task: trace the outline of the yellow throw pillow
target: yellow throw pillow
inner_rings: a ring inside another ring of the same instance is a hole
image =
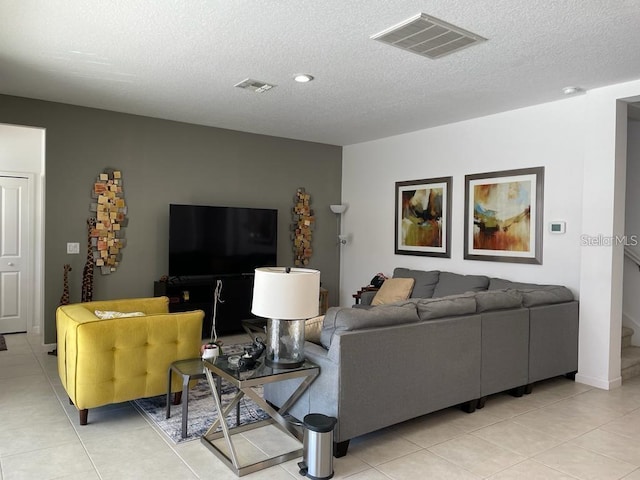
[[[376,294],[371,303],[371,305],[382,305],[408,299],[412,291],[415,282],[415,278],[391,278],[386,280],[385,280],[381,287]]]
[[[308,319],[305,322],[305,340],[320,345],[321,343],[320,338],[321,332],[323,327],[324,315]]]

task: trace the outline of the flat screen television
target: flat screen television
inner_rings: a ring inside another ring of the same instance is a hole
[[[170,204],[169,246],[169,275],[178,277],[183,276],[203,276],[253,273],[256,267],[276,265],[277,247],[277,209],[271,209]]]

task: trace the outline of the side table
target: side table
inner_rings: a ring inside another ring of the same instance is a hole
[[[172,373],[176,373],[182,377],[182,389],[181,393],[182,411],[181,434],[182,438],[186,438],[187,434],[188,406],[189,382],[192,380],[206,378],[203,362],[202,358],[191,358],[193,359],[180,360],[173,362],[168,369],[168,383],[166,399],[166,418],[170,418],[171,412],[171,389]],[[221,377],[216,377],[216,386],[212,386],[217,392],[221,392]],[[240,406],[238,403],[236,415],[236,424],[240,425]]]
[[[233,441],[233,435],[269,425],[273,425],[299,442],[303,442],[303,431],[300,425],[295,425],[283,417],[319,374],[319,367],[311,362],[305,361],[301,367],[289,369],[275,369],[264,364],[264,356],[260,359],[257,367],[252,370],[242,371],[228,362],[228,356],[224,355],[210,360],[204,360],[205,374],[211,386],[218,415],[216,420],[201,439],[202,443],[210,450],[239,477],[301,456],[303,452],[302,448],[247,464],[241,465]],[[226,416],[245,394],[250,398],[271,417],[271,419],[231,428],[227,425]],[[279,409],[269,404],[252,389],[266,384],[296,378],[303,379],[298,387]],[[214,375],[227,381],[238,388],[238,393],[223,410],[220,397],[214,386]],[[216,445],[213,441],[224,437],[228,455]],[[217,426],[221,426],[221,432],[216,432]]]

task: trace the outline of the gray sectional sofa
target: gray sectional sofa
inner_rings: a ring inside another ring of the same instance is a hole
[[[289,412],[299,420],[309,413],[321,413],[338,418],[334,432],[335,456],[344,456],[351,438],[448,407],[462,405],[470,412],[483,406],[487,396],[507,390],[517,396],[531,392],[534,382],[560,375],[572,376],[577,370],[578,342],[578,304],[570,290],[562,286],[525,284],[483,276],[396,268],[393,277],[415,278],[410,299],[370,308],[375,291],[364,295],[358,308],[331,307],[325,316],[319,344],[305,342],[305,355],[322,368],[320,375]],[[299,383],[299,379],[265,385],[265,399],[280,407]]]

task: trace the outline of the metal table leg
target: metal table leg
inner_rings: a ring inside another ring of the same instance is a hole
[[[171,365],[168,370],[168,381],[166,399],[166,419],[170,418],[171,400],[170,402],[171,392],[172,369]]]
[[[190,376],[188,375],[182,375],[183,384],[182,393],[182,417],[181,432],[182,438],[186,438],[187,434],[188,405],[189,386]]]

